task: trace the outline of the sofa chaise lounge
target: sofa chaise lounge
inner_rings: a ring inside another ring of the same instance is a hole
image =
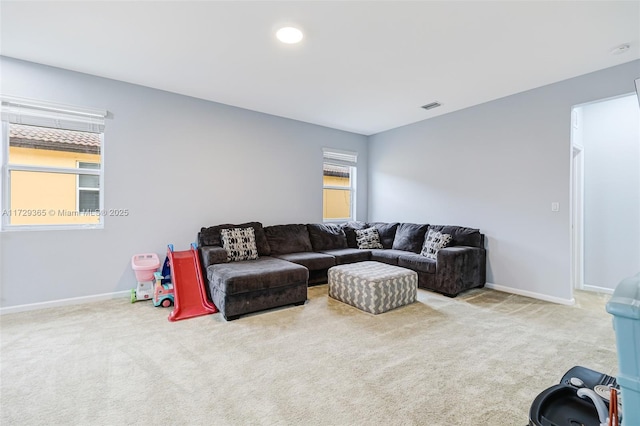
[[[352,222],[341,224],[289,224],[264,227],[259,221],[240,224],[226,224],[203,228],[198,234],[198,243],[208,295],[227,321],[245,314],[287,305],[301,305],[306,301],[308,285],[327,283],[327,269],[337,265],[371,260],[410,269],[418,273],[418,287],[453,297],[467,289],[484,286],[486,278],[486,252],[484,246],[484,235],[477,229],[463,227],[408,223]],[[247,260],[230,261],[234,257],[225,245],[232,230],[248,230],[251,235],[242,234],[242,238],[253,245],[254,255]],[[448,245],[425,255],[428,239],[435,234],[447,237]],[[370,246],[378,248],[366,248],[368,241],[357,241],[373,228],[378,239]]]

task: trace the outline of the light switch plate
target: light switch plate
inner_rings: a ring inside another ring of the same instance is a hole
[[[551,211],[554,212],[558,212],[559,210],[559,202],[552,202],[551,205]]]

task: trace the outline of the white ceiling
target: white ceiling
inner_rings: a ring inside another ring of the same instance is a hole
[[[353,1],[280,2],[266,1],[179,1],[41,2],[1,0],[0,54],[12,57],[129,82],[289,118],[368,135],[640,58],[640,1],[495,1],[410,1]],[[275,30],[284,25],[297,25],[306,35],[301,45],[283,45],[274,38]],[[624,42],[632,46],[626,53],[614,55],[610,51]],[[435,100],[444,106],[427,112],[419,107]]]

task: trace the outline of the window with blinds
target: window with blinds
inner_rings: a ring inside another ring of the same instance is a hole
[[[2,201],[2,229],[46,229],[103,227],[103,217],[100,213],[103,209],[103,155],[105,111],[2,96],[2,164],[3,168]]]
[[[343,151],[326,148],[323,151],[323,220],[329,222],[338,222],[355,220],[355,206],[357,159],[357,153],[353,152]]]

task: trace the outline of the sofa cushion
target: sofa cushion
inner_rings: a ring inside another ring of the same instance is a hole
[[[313,251],[312,245],[308,234],[307,226],[303,224],[289,224],[285,225],[277,225],[265,227],[264,230],[268,243],[271,249],[271,253],[275,255],[282,254]]]
[[[308,279],[308,270],[304,267],[284,260],[271,257],[259,257],[258,259],[252,260],[211,265],[207,269],[207,275],[210,285],[229,295],[286,286],[299,283],[306,283]]]
[[[424,242],[426,233],[429,225],[425,224],[401,223],[397,228],[392,247],[393,249],[407,251],[415,253],[420,253]]]
[[[442,249],[448,246],[451,240],[451,235],[442,233],[438,231],[434,231],[433,229],[429,229],[422,249],[420,254],[428,258],[435,260],[437,259],[437,252]]]
[[[314,251],[319,251],[326,250],[347,248],[347,243],[346,236],[343,230],[339,225],[333,224],[307,224],[307,228],[312,247]]]
[[[432,259],[426,257],[419,254],[409,253],[411,254],[403,254],[398,257],[398,266],[407,268],[413,270],[417,272],[430,273],[434,274],[436,271],[436,261]]]
[[[234,320],[240,315],[292,304],[303,304],[307,298],[307,284],[303,282],[291,285],[236,294],[227,294],[219,289],[215,286],[209,285],[212,300],[226,320]]]
[[[452,239],[450,246],[467,246],[484,248],[484,236],[480,233],[479,229],[470,228],[458,226],[438,225],[429,225],[429,229],[451,235]]]
[[[247,222],[249,223],[237,224],[225,224],[208,227],[203,227],[198,234],[198,244],[200,247],[205,246],[222,246],[220,232],[222,229],[237,228],[242,228],[253,227],[258,255],[261,256],[269,256],[271,251],[264,231],[263,226],[260,222]]]
[[[218,263],[224,263],[229,261],[227,251],[223,247],[217,246],[200,246],[199,250],[201,257],[202,266],[205,268],[210,265]]]
[[[392,265],[397,265],[399,256],[403,255],[412,254],[412,253],[406,251],[390,249],[370,249],[371,255],[370,260],[384,263]]]
[[[344,249],[322,251],[327,254],[334,256],[336,260],[336,264],[340,265],[341,264],[352,263],[369,260],[370,256],[370,251],[366,250],[355,249],[349,248]]]
[[[355,230],[359,230],[367,228],[368,226],[366,223],[358,221],[352,221],[341,224],[342,228],[346,235],[347,243],[348,248],[359,248],[356,241],[356,237]]]
[[[326,254],[313,252],[301,252],[297,253],[293,253],[277,255],[273,256],[275,257],[304,266],[310,270],[321,270],[329,268],[336,265],[336,260],[334,256]]]
[[[374,226],[376,227],[380,236],[380,240],[382,244],[384,249],[390,249],[392,248],[398,223],[373,222],[374,223],[368,223],[368,227]]]
[[[251,226],[246,228],[233,228],[223,229],[220,231],[223,248],[227,251],[227,256],[230,261],[235,261],[252,260],[258,258],[254,230]]]
[[[380,241],[380,237],[377,228],[373,227],[360,230],[355,230],[356,237],[356,241],[359,249],[382,249],[383,247]]]

